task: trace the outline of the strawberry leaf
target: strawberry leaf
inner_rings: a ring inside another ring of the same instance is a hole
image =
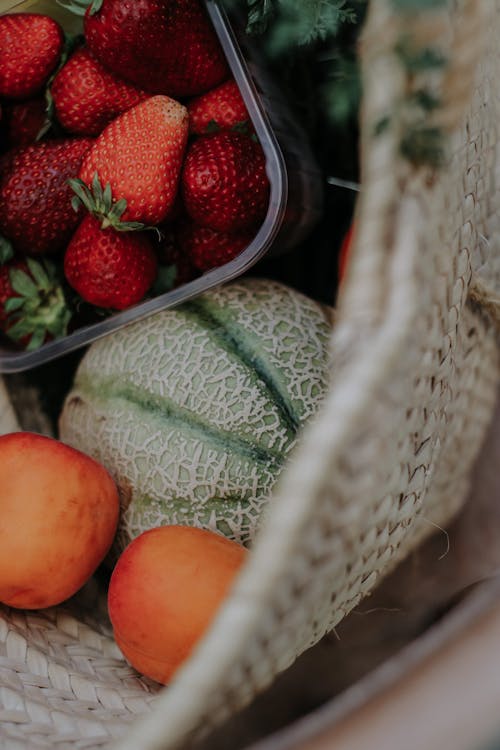
[[[24,297],[33,298],[37,296],[37,287],[27,273],[19,269],[12,268],[9,272],[10,283],[13,290]]]
[[[165,266],[159,266],[157,277],[151,290],[154,295],[159,295],[169,291],[173,288],[177,275],[177,268],[175,264]]]
[[[67,334],[69,323],[72,317],[72,308],[68,302],[59,280],[59,275],[55,264],[45,260],[41,262],[30,258],[26,260],[29,273],[16,268],[10,269],[9,277],[12,288],[21,296],[12,296],[5,302],[4,309],[8,317],[8,324],[5,331],[12,340],[23,343],[28,338],[27,350],[37,349],[49,338],[57,338]]]
[[[5,238],[0,235],[0,265],[4,264],[14,256],[14,252],[12,244]]]
[[[83,206],[91,213],[95,213],[95,205],[92,194],[86,184],[80,178],[69,178],[68,183]],[[72,201],[72,206],[75,211],[81,206]]]
[[[212,119],[206,124],[205,131],[206,134],[215,133],[219,132],[221,129],[219,125],[216,120]]]
[[[19,296],[14,296],[16,297],[11,297],[5,301],[4,305],[4,309],[6,313],[11,313],[18,309],[24,305],[25,299]]]
[[[89,10],[90,15],[94,15],[96,13],[100,10],[102,6],[103,0],[92,0],[90,7],[90,12]]]
[[[33,332],[30,329],[26,320],[20,317],[13,325],[10,325],[7,332],[8,332],[9,337],[16,341]]]
[[[38,142],[52,129],[55,118],[55,107],[52,95],[49,87],[47,87],[45,91],[45,119],[41,127],[36,136],[35,141]]]
[[[104,212],[104,196],[103,191],[97,171],[94,174],[92,182],[92,194],[94,199],[96,210],[97,212],[102,213]]]
[[[81,200],[76,195],[72,197],[71,201],[71,205],[74,211],[77,213],[83,205]]]
[[[114,203],[109,213],[109,218],[114,217],[112,218],[120,219],[127,207],[127,200],[123,198]]]
[[[122,232],[135,231],[133,232],[142,231],[154,231],[157,235],[158,241],[162,240],[164,236],[158,227],[154,226],[150,226],[137,222],[133,221],[129,222],[123,222],[119,221],[116,225],[112,225],[115,231]]]
[[[33,333],[28,344],[27,343],[26,350],[31,351],[38,349],[44,342],[45,338],[45,333],[42,328],[37,328]]]
[[[100,220],[102,230],[111,227],[118,232],[141,231],[157,231],[161,239],[161,234],[157,227],[149,226],[137,221],[120,221],[127,207],[127,201],[124,197],[114,202],[110,182],[103,188],[96,170],[93,177],[91,190],[80,178],[70,178],[68,183],[75,193],[71,203],[74,210],[78,211],[81,202],[88,212]]]
[[[71,313],[66,306],[61,306],[57,311],[53,319],[54,320],[46,320],[46,331],[55,337],[66,335],[68,326],[71,318]]]
[[[111,186],[109,182],[105,186],[103,194],[104,210],[107,214],[112,210],[113,200]]]
[[[27,264],[34,281],[42,290],[47,291],[50,289],[50,281],[49,277],[47,273],[41,264],[31,258],[27,258]]]
[[[248,120],[244,120],[235,123],[231,128],[232,131],[246,135],[250,135],[252,132],[251,124]]]
[[[65,2],[62,0],[56,0],[57,4],[76,15],[80,16],[84,16],[92,0],[68,0]]]

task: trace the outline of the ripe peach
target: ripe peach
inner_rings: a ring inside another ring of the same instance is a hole
[[[154,528],[144,532],[130,543],[119,559],[112,573],[108,594],[108,608],[116,641],[128,661],[141,673],[165,685],[190,653],[213,619],[248,553],[244,547],[213,532],[191,527],[173,525]]]
[[[35,609],[58,604],[72,595],[88,580],[106,554],[113,540],[117,525],[119,509],[118,493],[114,481],[104,468],[88,456],[54,439],[27,432],[15,432],[0,437],[0,533],[2,541],[0,548],[0,601],[13,607]]]

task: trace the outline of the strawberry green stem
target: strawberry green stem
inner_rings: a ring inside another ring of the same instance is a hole
[[[32,259],[27,259],[28,272],[17,268],[10,269],[9,278],[13,290],[17,296],[9,297],[4,306],[5,311],[8,315],[9,323],[6,333],[13,341],[19,341],[30,336],[26,349],[33,350],[42,345],[47,337],[58,338],[67,334],[68,326],[72,316],[72,312],[68,304],[54,265],[47,261],[40,263]]]
[[[127,207],[127,201],[123,198],[117,201],[113,200],[111,185],[108,182],[103,190],[97,171],[93,177],[91,188],[79,178],[71,178],[68,182],[75,194],[72,199],[72,207],[76,211],[83,207],[100,221],[102,229],[112,228],[116,231],[144,231],[153,230],[159,232],[157,228],[134,221],[122,221],[122,217]]]
[[[102,6],[103,0],[92,0],[89,11],[90,15],[94,15],[96,13],[100,10]]]
[[[101,9],[103,0],[67,0],[67,2],[63,2],[63,0],[57,0],[57,3],[62,7],[76,15],[80,16],[84,16],[88,11],[90,15],[93,15]]]
[[[0,265],[4,264],[13,257],[14,253],[13,246],[8,239],[0,235]]]

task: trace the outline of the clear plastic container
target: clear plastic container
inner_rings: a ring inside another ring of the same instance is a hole
[[[222,266],[213,269],[185,284],[97,322],[81,327],[66,336],[42,345],[39,349],[29,352],[0,344],[0,373],[17,372],[35,367],[83,346],[132,322],[161,310],[175,306],[209,289],[240,276],[265,255],[286,252],[302,240],[320,217],[322,209],[322,178],[304,134],[301,130],[259,58],[257,46],[243,32],[237,33],[238,23],[230,23],[224,9],[214,0],[206,0],[205,4],[247,108],[254,127],[266,157],[266,169],[270,184],[270,201],[265,219],[251,243],[235,258]],[[76,32],[79,19],[56,4],[54,0],[1,0],[0,12],[32,12],[45,13],[56,18],[67,31]]]

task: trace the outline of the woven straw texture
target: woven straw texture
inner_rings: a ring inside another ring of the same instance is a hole
[[[434,10],[411,15],[395,0],[378,0],[371,5],[361,44],[364,88],[362,119],[362,189],[358,205],[352,262],[340,297],[331,347],[333,366],[330,390],[317,417],[308,426],[281,480],[247,565],[206,638],[172,684],[164,690],[137,676],[124,662],[110,636],[101,593],[92,583],[68,606],[34,614],[3,609],[0,622],[0,741],[5,748],[84,748],[110,746],[123,750],[184,749],[247,703],[303,651],[336,625],[424,537],[450,520],[465,498],[471,468],[493,412],[500,371],[497,331],[500,285],[500,220],[495,213],[498,206],[500,62],[497,41],[500,30],[500,2],[476,0],[435,4]],[[15,428],[15,416],[1,390],[0,423],[4,432]]]

